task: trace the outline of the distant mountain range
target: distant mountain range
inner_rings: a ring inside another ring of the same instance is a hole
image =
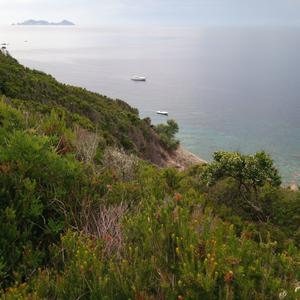
[[[60,22],[50,22],[43,20],[34,20],[30,19],[32,20],[28,20],[21,23],[11,24],[14,25],[33,25],[52,26],[71,26],[75,25],[75,24],[67,20],[64,20]]]

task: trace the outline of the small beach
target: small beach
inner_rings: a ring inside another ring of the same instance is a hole
[[[169,157],[166,163],[166,166],[171,167],[175,167],[180,170],[184,170],[192,165],[202,164],[206,164],[207,162],[183,147],[179,146],[177,150],[174,153],[174,154]]]

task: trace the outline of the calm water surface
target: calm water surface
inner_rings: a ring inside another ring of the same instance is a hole
[[[150,28],[146,29],[118,28],[44,27],[23,27],[12,26],[0,28],[0,43],[9,42],[9,51],[23,64],[50,73],[60,81],[85,87],[109,96],[122,99],[138,108],[142,117],[150,116],[154,123],[166,121],[166,118],[155,115],[155,110],[167,110],[171,119],[175,118],[181,127],[179,138],[184,146],[205,159],[210,160],[213,152],[220,149],[241,151],[249,153],[263,149],[272,154],[285,181],[300,180],[300,105],[300,28],[196,28],[190,29]],[[129,81],[132,75],[147,75],[147,83],[140,83]]]

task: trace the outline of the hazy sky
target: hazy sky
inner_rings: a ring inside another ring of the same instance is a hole
[[[122,24],[127,25],[133,24],[182,25],[205,24],[214,25],[251,24],[255,25],[282,24],[291,25],[300,24],[300,0],[0,0],[0,24],[8,24],[32,18],[35,19],[46,19],[52,21],[57,21],[61,19],[68,19],[82,25]]]

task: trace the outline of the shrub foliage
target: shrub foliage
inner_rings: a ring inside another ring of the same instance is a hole
[[[161,140],[166,146],[167,148],[172,150],[176,150],[179,145],[179,139],[178,141],[175,137],[176,133],[178,133],[179,129],[178,125],[175,120],[171,119],[167,121],[167,124],[160,124],[155,127],[155,129],[159,136]]]

